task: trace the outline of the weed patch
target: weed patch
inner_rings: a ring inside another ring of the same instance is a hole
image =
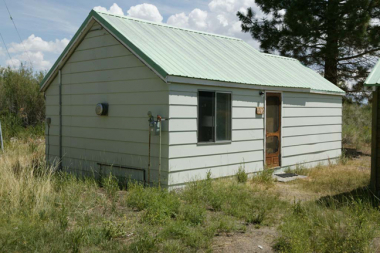
[[[332,205],[328,209],[314,203],[295,203],[293,207],[293,211],[290,215],[286,217],[285,221],[280,227],[281,235],[276,241],[274,248],[279,251],[284,252],[361,252],[370,251],[369,245],[376,233],[376,227],[379,223],[379,213],[371,207],[369,203],[358,201],[352,201],[344,206],[337,208]]]

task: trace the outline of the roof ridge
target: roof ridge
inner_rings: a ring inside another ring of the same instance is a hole
[[[240,41],[244,41],[241,39],[237,38],[223,35],[206,32],[196,30],[185,28],[178,27],[162,23],[155,22],[127,16],[109,13],[110,12],[99,11],[93,10],[94,12],[107,15],[109,16],[113,16],[126,19],[133,20],[139,22],[155,25],[184,31],[196,33],[211,36],[216,37],[233,40]]]
[[[297,59],[290,57],[283,56],[267,53],[261,53],[264,55],[270,57],[280,58],[288,60],[297,61],[298,61]]]

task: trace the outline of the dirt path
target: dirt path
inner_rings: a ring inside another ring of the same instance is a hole
[[[218,236],[214,238],[213,252],[227,252],[231,253],[251,252],[258,252],[262,253],[273,252],[272,246],[273,242],[277,235],[276,228],[274,227],[262,227],[258,229],[254,228],[253,226],[249,226],[246,233],[237,233],[230,235],[224,235]]]

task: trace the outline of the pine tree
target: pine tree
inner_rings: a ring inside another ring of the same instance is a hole
[[[259,41],[262,51],[270,53],[278,53],[282,55],[296,58],[304,64],[320,72],[328,80],[349,92],[362,91],[364,81],[380,54],[380,0],[255,0],[257,4],[266,17],[260,18],[253,12],[252,8],[248,8],[246,13],[238,12],[237,15],[242,23],[242,32],[250,33],[253,38]],[[362,99],[361,94],[357,98]],[[352,86],[351,90],[347,86]]]

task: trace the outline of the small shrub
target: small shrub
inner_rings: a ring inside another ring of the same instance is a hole
[[[158,250],[158,243],[159,243],[158,239],[156,235],[148,232],[147,230],[142,230],[144,231],[139,232],[136,239],[130,244],[129,249],[132,252],[144,252],[142,253],[149,252],[157,252]]]
[[[248,178],[248,176],[243,167],[240,166],[237,173],[236,174],[237,181],[240,183],[246,183]]]
[[[122,223],[118,223],[107,220],[106,219],[103,223],[103,231],[105,238],[109,240],[114,238],[123,237],[127,235],[126,231],[124,231],[124,227]]]
[[[262,209],[251,213],[246,220],[247,223],[255,224],[256,225],[260,225],[262,224],[264,220],[266,215],[266,210],[264,209]]]
[[[274,182],[273,175],[273,169],[271,169],[263,168],[265,169],[261,171],[256,173],[256,175],[252,177],[252,182],[255,183],[267,184],[268,185],[272,184]]]
[[[107,177],[102,177],[101,182],[101,184],[108,195],[113,199],[116,197],[116,194],[119,189],[118,179],[114,176],[111,174]]]
[[[164,222],[171,218],[175,218],[178,214],[180,205],[181,204],[178,196],[173,192],[169,192],[165,189],[160,189],[155,187],[151,187],[145,188],[140,184],[136,183],[132,184],[128,192],[127,205],[140,211],[144,210],[145,212],[142,218],[144,222],[147,222],[153,224],[159,224]]]
[[[181,209],[180,210],[180,218],[190,225],[201,225],[204,221],[206,217],[206,210],[203,206],[199,205],[189,204],[191,205],[183,205]]]

